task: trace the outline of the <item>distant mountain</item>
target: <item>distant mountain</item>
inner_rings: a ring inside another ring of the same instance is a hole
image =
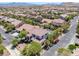
[[[0,1],[0,6],[79,6],[79,3],[69,2],[7,2],[9,3],[5,2],[7,3],[1,3]]]
[[[65,6],[79,6],[79,3],[73,2],[63,2],[62,5]]]
[[[36,4],[29,3],[19,2],[13,2],[11,3],[0,3],[0,6],[35,6]]]
[[[62,2],[54,2],[50,3],[44,4],[45,5],[53,6],[62,5]]]
[[[47,5],[60,5],[60,3],[56,3],[52,2],[54,3],[50,2],[12,2],[10,3],[0,3],[0,6],[34,6]]]

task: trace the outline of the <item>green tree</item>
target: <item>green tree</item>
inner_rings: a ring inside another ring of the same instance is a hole
[[[13,38],[15,39],[12,39],[11,44],[12,42],[12,45],[16,47],[18,44],[19,40],[17,38]]]
[[[54,41],[53,36],[53,32],[51,32],[51,33],[47,35],[47,40],[51,41],[49,42],[52,43],[53,43],[53,39]]]
[[[40,44],[36,42],[32,42],[32,43],[26,46],[21,53],[22,53],[22,55],[32,56],[39,55],[40,55],[40,52],[42,49]]]
[[[62,28],[59,28],[53,31],[49,34],[47,36],[47,40],[51,41],[49,42],[52,43],[53,43],[55,39],[57,39],[60,34],[61,36],[62,32]]]
[[[68,28],[69,30],[70,24],[68,23],[64,23],[66,24],[62,24],[61,28],[62,28],[64,32],[67,32]]]
[[[79,33],[79,20],[78,22],[77,28],[76,31],[78,35]]]
[[[8,32],[9,32],[15,29],[15,26],[8,22],[2,21],[0,21],[0,24],[4,26],[4,27],[7,31]]]
[[[49,47],[51,44],[49,40],[46,40],[44,43],[44,48],[49,48]]]
[[[70,44],[68,47],[68,48],[72,53],[75,48],[76,50],[76,48],[75,44]]]
[[[63,48],[59,48],[57,52],[58,52],[58,55],[63,56],[67,56],[71,55],[71,51],[67,49]]]
[[[23,29],[21,32],[20,30],[19,37],[22,38],[26,36],[28,32],[27,32]]]
[[[3,39],[3,38],[0,33],[0,45],[2,43]]]
[[[72,17],[74,16],[70,15],[66,17],[66,19],[65,17],[66,21],[69,21],[74,18]]]
[[[47,24],[43,25],[44,30],[45,29],[49,29],[52,30],[56,29],[56,27],[50,24]]]
[[[3,55],[5,49],[3,45],[0,44],[0,55]]]
[[[5,27],[7,31],[7,32],[11,32],[14,28],[15,30],[15,26],[14,26],[10,24],[8,25],[6,26],[8,27]]]

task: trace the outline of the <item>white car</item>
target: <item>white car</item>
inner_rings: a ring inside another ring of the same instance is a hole
[[[18,37],[19,33],[15,32],[15,33],[10,34],[14,37]]]

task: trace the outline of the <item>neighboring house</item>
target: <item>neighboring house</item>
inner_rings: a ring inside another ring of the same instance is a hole
[[[32,34],[32,37],[39,40],[45,39],[47,36],[48,31],[45,29],[40,28],[36,26],[34,26],[27,24],[25,24],[20,27],[16,29],[20,31],[24,29],[30,33],[28,34]]]
[[[5,17],[4,16],[3,20],[6,21],[10,22],[12,24],[17,28],[23,25],[23,22],[19,20],[11,18]]]
[[[68,15],[77,14],[77,12],[67,12],[69,13],[65,13]]]
[[[46,24],[52,23],[53,20],[49,19],[44,19],[43,18],[42,23],[48,23]]]
[[[62,19],[64,19],[69,15],[65,14],[61,14],[60,17]]]
[[[23,14],[14,14],[17,16],[21,16],[25,17],[27,15]]]
[[[14,20],[14,21],[10,23],[12,24],[17,28],[23,25],[23,22],[18,20]]]
[[[56,26],[60,26],[65,23],[65,20],[59,19],[55,19],[52,21],[52,25]]]
[[[43,17],[41,16],[36,16],[35,18],[37,22],[41,22],[43,19]]]

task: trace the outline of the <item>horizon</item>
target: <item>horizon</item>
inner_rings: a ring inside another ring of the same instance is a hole
[[[39,5],[48,4],[52,4],[50,3],[56,4],[60,4],[64,2],[0,2],[0,4],[7,4],[14,3],[12,4],[19,3],[17,4],[22,3],[26,3]]]

